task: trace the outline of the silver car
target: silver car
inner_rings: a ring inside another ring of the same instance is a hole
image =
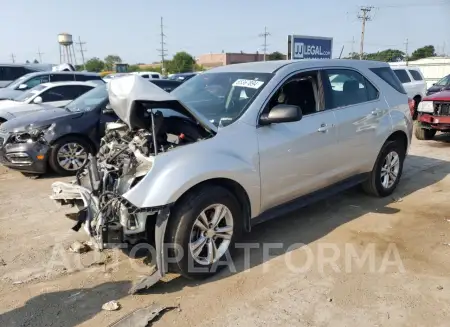
[[[143,239],[156,247],[156,271],[139,286],[148,288],[170,269],[190,278],[203,278],[214,273],[218,264],[227,255],[242,232],[248,232],[253,225],[300,208],[311,202],[361,183],[366,191],[375,196],[383,197],[391,194],[399,183],[406,154],[410,144],[413,126],[406,92],[388,64],[379,62],[336,60],[300,60],[259,62],[231,65],[213,69],[190,79],[169,94],[134,75],[110,81],[108,87],[111,107],[122,120],[109,127],[98,155],[78,175],[77,181],[71,184],[59,182],[53,184],[53,200],[68,204],[77,204],[81,209],[76,230],[83,226],[101,249],[122,242],[134,245]]]

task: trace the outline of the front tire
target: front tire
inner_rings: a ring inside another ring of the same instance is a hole
[[[395,140],[397,141],[388,141],[383,145],[373,169],[368,179],[362,185],[365,192],[376,197],[385,197],[391,195],[396,188],[401,178],[406,151],[402,142]]]
[[[226,265],[218,264],[222,258],[229,255],[229,251],[234,248],[235,241],[243,231],[242,211],[236,198],[227,190],[222,187],[208,185],[193,191],[183,198],[176,206],[169,220],[166,241],[170,244],[169,255],[172,259],[176,258],[176,262],[170,267],[172,271],[191,279],[203,279],[216,273]]]
[[[89,153],[92,153],[91,145],[82,138],[75,136],[68,136],[56,141],[51,150],[49,161],[51,168],[58,174],[63,176],[74,175],[78,169],[80,169],[87,162]]]
[[[416,126],[415,131],[415,135],[418,140],[429,140],[433,139],[437,131],[433,129],[419,128],[421,127]]]

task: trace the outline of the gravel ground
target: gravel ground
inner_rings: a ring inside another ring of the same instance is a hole
[[[436,326],[447,326],[450,313],[450,212],[449,143],[441,136],[439,141],[421,142],[415,140],[405,164],[403,179],[394,195],[384,199],[369,198],[356,190],[350,190],[285,217],[257,226],[244,240],[257,246],[246,257],[243,250],[238,252],[233,271],[225,270],[215,277],[197,284],[172,275],[143,294],[130,296],[127,292],[132,282],[146,271],[141,259],[131,260],[118,251],[109,251],[100,255],[94,252],[78,255],[67,252],[67,247],[75,240],[85,241],[84,234],[71,231],[74,222],[64,216],[71,211],[57,207],[48,198],[51,182],[62,179],[53,177],[31,180],[0,166],[0,326],[65,326],[106,326],[136,309],[154,303],[180,307],[163,315],[154,326]],[[119,300],[122,309],[112,312],[102,311],[101,305],[111,300]],[[272,249],[267,251],[267,244],[272,244]]]

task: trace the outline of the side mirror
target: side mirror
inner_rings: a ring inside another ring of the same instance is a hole
[[[300,107],[292,105],[280,104],[272,108],[269,113],[261,115],[259,121],[259,125],[266,125],[280,123],[294,122],[298,121],[302,119],[302,112]]]
[[[435,83],[431,84],[434,86],[437,84]]]
[[[26,84],[21,84],[16,88],[19,90],[24,90],[28,88],[28,85]]]
[[[41,104],[43,102],[42,97],[38,96],[35,98],[34,97],[33,103],[37,104]]]
[[[102,113],[105,114],[110,114],[114,112],[112,108],[109,103],[103,108]]]

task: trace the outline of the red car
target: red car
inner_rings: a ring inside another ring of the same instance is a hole
[[[450,90],[439,92],[423,98],[418,107],[418,119],[417,117],[418,124],[415,130],[415,135],[418,140],[429,140],[433,138],[437,131],[450,132]]]

